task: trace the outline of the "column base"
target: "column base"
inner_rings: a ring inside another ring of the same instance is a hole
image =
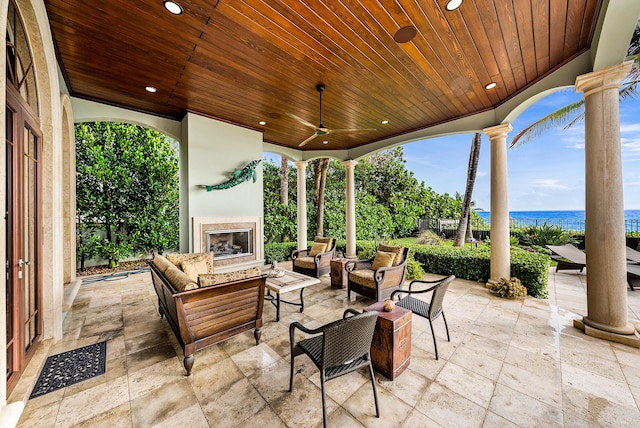
[[[573,322],[574,327],[583,331],[586,335],[638,348],[640,348],[640,322],[634,323],[630,334],[617,333],[598,328],[593,327],[585,323],[585,318],[581,319],[574,319]],[[587,320],[587,322],[593,323],[593,321]]]

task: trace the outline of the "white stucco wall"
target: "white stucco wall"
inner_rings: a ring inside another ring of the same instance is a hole
[[[213,185],[222,183],[229,179],[232,172],[245,166],[252,160],[262,159],[263,148],[262,133],[191,113],[187,113],[182,123],[181,156],[181,251],[191,250],[193,240],[191,229],[192,217],[239,216],[263,216],[263,197],[262,168],[261,164],[256,167],[257,179],[255,183],[250,180],[229,189],[208,192],[199,185]]]

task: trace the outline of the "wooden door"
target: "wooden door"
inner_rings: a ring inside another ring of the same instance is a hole
[[[41,285],[39,271],[39,258],[41,237],[40,190],[41,137],[37,118],[19,94],[7,84],[6,127],[6,209],[5,215],[6,225],[6,299],[7,353],[7,385],[8,393],[12,390],[34,352],[42,332],[41,299]]]

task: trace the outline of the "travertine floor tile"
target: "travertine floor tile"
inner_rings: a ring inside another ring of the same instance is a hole
[[[486,412],[485,408],[476,404],[467,398],[443,386],[434,381],[429,387],[424,395],[415,408],[426,416],[433,420],[444,427],[480,427],[484,418]]]
[[[549,299],[499,299],[473,281],[455,280],[443,301],[452,341],[448,343],[441,318],[434,323],[440,358],[436,360],[428,320],[413,316],[411,364],[394,382],[376,374],[381,416],[376,419],[373,395],[368,373],[364,370],[326,382],[329,426],[350,427],[517,427],[637,427],[640,420],[640,350],[588,337],[571,324],[580,313],[586,313],[585,274],[550,272]],[[290,361],[289,324],[295,320],[312,329],[341,317],[345,308],[360,310],[374,302],[358,295],[356,301],[348,301],[345,290],[330,289],[328,276],[305,292],[305,312],[299,313],[299,308],[284,304],[280,322],[275,322],[275,308],[267,303],[264,308],[262,339],[257,347],[251,330],[197,352],[191,376],[185,377],[182,351],[166,320],[157,316],[157,301],[148,272],[120,280],[82,286],[63,324],[65,337],[55,343],[45,340],[14,391],[16,397],[28,396],[46,356],[107,340],[107,373],[27,402],[19,427],[172,427],[186,425],[196,427],[322,427],[322,405],[318,370],[304,354],[295,359],[294,392],[288,393]],[[628,292],[630,316],[635,316],[632,307],[640,313],[640,293]],[[296,341],[308,336],[296,333]],[[442,275],[428,275],[432,280]]]
[[[547,427],[562,426],[562,410],[557,407],[544,403],[529,396],[498,383],[495,388],[494,395],[489,406],[489,410],[497,415],[522,427]]]

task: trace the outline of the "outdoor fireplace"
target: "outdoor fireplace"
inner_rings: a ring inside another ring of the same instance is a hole
[[[253,244],[252,229],[249,228],[245,229],[219,230],[210,230],[206,232],[206,248],[210,251],[214,252],[214,258],[219,260],[233,258],[242,257],[253,254]]]
[[[228,217],[193,217],[193,252],[214,252],[214,269],[215,273],[221,273],[254,267],[260,267],[264,264],[263,251],[263,229],[261,217],[232,216]]]

